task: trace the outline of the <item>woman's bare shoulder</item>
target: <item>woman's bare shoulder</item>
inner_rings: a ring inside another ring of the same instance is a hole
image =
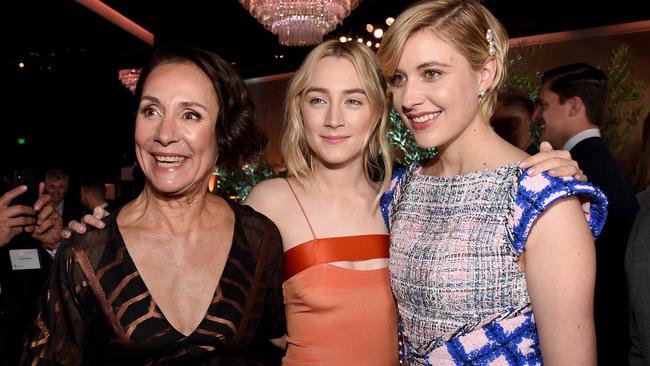
[[[243,203],[252,207],[259,211],[265,211],[286,201],[286,199],[290,193],[290,190],[288,185],[284,178],[274,178],[272,179],[265,180],[255,185]]]

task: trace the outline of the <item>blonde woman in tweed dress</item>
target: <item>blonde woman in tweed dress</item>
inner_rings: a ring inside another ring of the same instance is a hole
[[[389,269],[400,318],[402,362],[412,365],[591,365],[596,363],[593,315],[593,294],[595,274],[594,236],[600,231],[606,215],[606,199],[596,188],[571,178],[554,178],[546,174],[532,176],[520,164],[528,155],[500,138],[490,127],[489,118],[496,102],[496,94],[506,75],[508,37],[502,26],[487,9],[476,1],[441,0],[418,3],[401,14],[385,35],[378,55],[395,107],[421,147],[438,147],[439,154],[431,160],[411,166],[389,194],[391,243]]]

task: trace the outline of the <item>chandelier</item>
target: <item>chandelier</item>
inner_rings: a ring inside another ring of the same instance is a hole
[[[313,45],[321,43],[324,35],[333,30],[337,25],[355,9],[361,0],[240,0],[241,4],[264,26],[279,37],[279,43],[288,46],[302,46]]]
[[[136,86],[141,72],[141,68],[132,68],[130,69],[125,69],[119,70],[118,75],[119,79],[122,83],[131,93],[135,93]]]

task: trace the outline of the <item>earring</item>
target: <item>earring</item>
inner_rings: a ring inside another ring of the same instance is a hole
[[[485,91],[480,91],[479,94],[479,98],[484,98],[486,93]]]

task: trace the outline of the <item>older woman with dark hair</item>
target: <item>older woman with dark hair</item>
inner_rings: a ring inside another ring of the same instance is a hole
[[[104,221],[106,229],[73,236],[58,252],[38,316],[26,346],[25,364],[53,363],[70,365],[141,364],[227,364],[270,363],[259,358],[260,350],[286,333],[281,286],[282,246],[278,230],[272,222],[249,207],[228,202],[207,192],[208,181],[215,167],[236,168],[258,155],[266,141],[254,122],[254,109],[249,91],[230,65],[214,54],[189,47],[166,47],[157,50],[141,75],[136,91],[138,105],[135,130],[136,155],[146,177],[144,190],[139,196]]]

